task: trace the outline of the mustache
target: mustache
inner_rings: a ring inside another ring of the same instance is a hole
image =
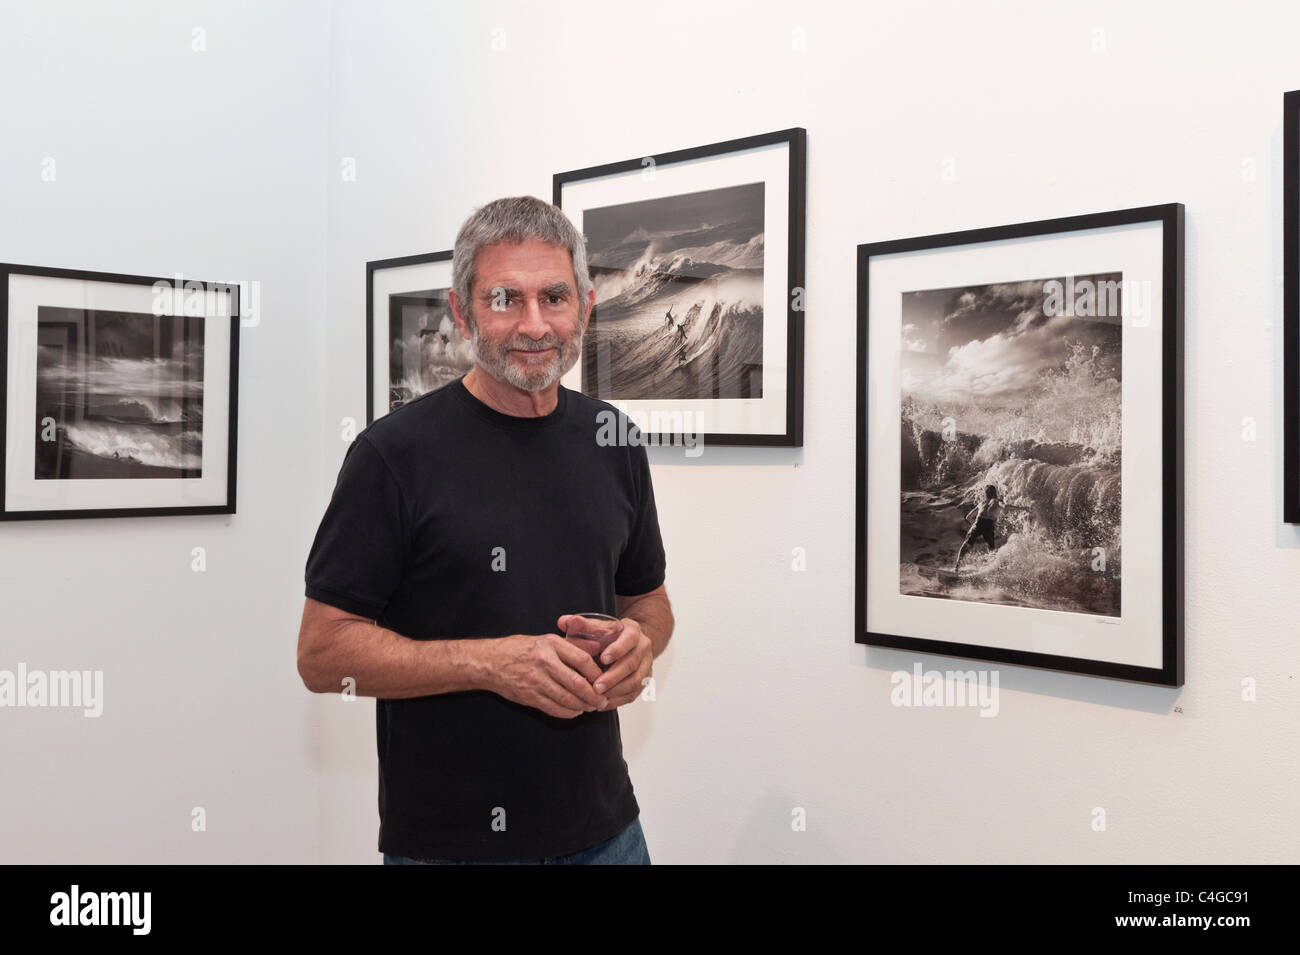
[[[554,333],[549,333],[540,339],[533,339],[526,336],[512,336],[496,344],[497,350],[503,354],[508,351],[515,350],[529,352],[539,352],[554,348],[558,351],[563,351],[567,341]]]
[[[557,336],[550,334],[541,340],[525,339],[518,339],[508,340],[502,343],[501,347],[510,350],[526,351],[530,352],[547,350],[551,348],[562,348],[565,342]]]

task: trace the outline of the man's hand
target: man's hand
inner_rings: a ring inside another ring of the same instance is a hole
[[[568,641],[586,652],[595,660],[602,671],[606,668],[601,662],[601,651],[608,647],[623,630],[623,621],[612,617],[604,618],[593,621],[584,621],[584,614],[562,614],[557,619],[557,625]],[[572,624],[574,620],[579,621],[575,633]]]
[[[601,655],[601,662],[608,664],[608,669],[594,681],[594,690],[608,698],[609,707],[617,707],[632,702],[639,697],[645,687],[643,681],[651,676],[654,658],[652,641],[635,618],[625,617],[619,621],[624,626],[617,639],[607,647]]]
[[[569,719],[590,711],[608,709],[611,702],[606,695],[594,690],[592,684],[603,675],[592,657],[557,633],[537,635],[515,635],[492,640],[493,645],[488,655],[489,671],[486,677],[486,688],[509,700],[538,709],[552,716]]]

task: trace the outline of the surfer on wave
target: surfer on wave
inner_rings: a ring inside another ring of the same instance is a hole
[[[958,551],[953,570],[954,574],[959,571],[961,561],[967,550],[976,540],[983,540],[990,552],[996,549],[995,536],[997,520],[1001,515],[1004,508],[1019,510],[1031,510],[1028,506],[1010,504],[1000,497],[997,488],[991,484],[985,486],[985,497],[965,515],[964,520],[972,522]]]

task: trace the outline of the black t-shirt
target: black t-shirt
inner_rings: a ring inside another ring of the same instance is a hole
[[[631,596],[653,591],[665,581],[665,562],[646,451],[642,444],[607,442],[607,436],[637,432],[633,425],[601,431],[601,423],[619,413],[608,404],[559,386],[556,410],[542,417],[518,417],[495,411],[471,394],[461,379],[405,404],[361,432],[349,448],[306,565],[306,596],[364,617],[413,640],[472,638],[557,632],[556,618],[565,612],[615,612],[615,594]],[[381,852],[410,857],[478,861],[526,860],[577,852],[610,839],[632,823],[640,812],[623,757],[617,710],[558,719],[485,690],[376,701]]]

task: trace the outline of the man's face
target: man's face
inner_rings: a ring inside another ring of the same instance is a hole
[[[559,380],[578,360],[587,307],[580,306],[573,269],[568,250],[533,239],[517,244],[503,243],[485,246],[477,254],[472,302],[473,330],[469,338],[477,361],[492,378],[530,392],[546,389]]]

